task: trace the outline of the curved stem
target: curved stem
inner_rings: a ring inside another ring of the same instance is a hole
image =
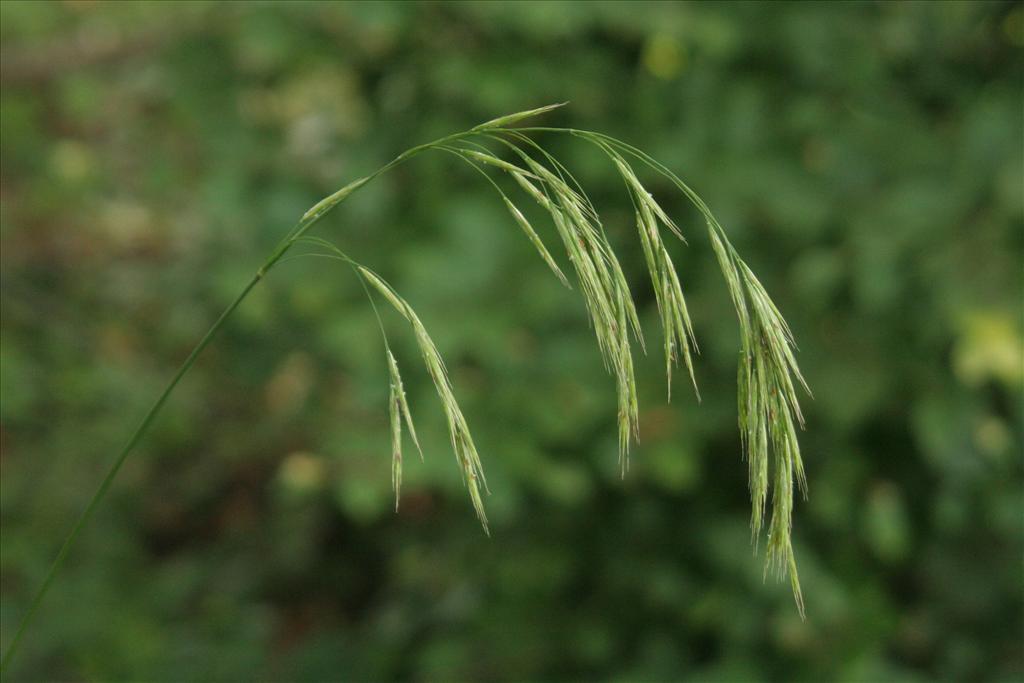
[[[334,208],[334,204],[317,213],[304,217],[277,245],[260,268],[214,323],[189,354],[122,448],[100,485],[61,546],[55,559],[20,622],[14,637],[0,661],[0,671],[6,670],[16,651],[28,627],[33,620],[58,571],[64,562],[71,547],[102,501],[127,458],[150,428],[171,394],[183,377],[194,364],[199,355],[211,342],[227,320],[255,286],[284,255],[328,212]],[[477,131],[466,131],[446,136],[434,141],[410,148],[368,176],[363,184],[379,176],[398,165],[424,151],[453,141],[481,134]]]
[[[177,385],[194,364],[199,355],[210,343],[227,320],[255,286],[318,221],[351,193],[357,190],[363,185],[416,155],[433,148],[443,148],[449,143],[476,136],[490,136],[492,131],[501,130],[500,125],[555,108],[550,106],[494,120],[470,130],[453,134],[410,148],[371,174],[323,200],[304,216],[275,247],[263,264],[195,346],[124,445],[85,509],[77,519],[20,622],[14,637],[0,661],[0,671],[6,670],[31,622],[78,535],[91,518],[108,491],[127,458],[147,432]]]
[[[188,356],[123,447],[118,456],[84,511],[80,516],[62,545],[43,582],[22,619],[14,638],[3,657],[0,667],[6,669],[22,638],[50,587],[57,572],[64,561],[72,545],[84,526],[89,521],[131,452],[148,430],[170,395],[187,371],[192,367],[200,353],[208,346],[225,322],[263,276],[261,270],[248,283],[236,298],[224,311]]]

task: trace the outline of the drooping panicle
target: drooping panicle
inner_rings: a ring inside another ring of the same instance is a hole
[[[618,156],[635,158],[673,183],[697,209],[704,219],[710,241],[728,288],[740,326],[741,348],[738,372],[738,417],[745,457],[748,462],[752,510],[751,527],[755,542],[761,532],[770,489],[771,501],[766,567],[780,576],[788,574],[798,608],[803,616],[803,602],[791,539],[794,489],[799,488],[806,494],[806,480],[796,432],[803,420],[796,391],[797,384],[810,393],[795,360],[792,334],[777,308],[759,281],[731,244],[724,230],[702,199],[672,171],[635,147],[601,134],[572,131]],[[641,215],[645,207],[660,220],[660,211],[637,192],[633,193]],[[681,307],[677,330],[689,330],[688,316]],[[649,219],[641,218],[639,222],[646,224]],[[636,186],[630,177],[626,183]]]
[[[663,347],[670,400],[673,368],[683,364],[700,400],[693,360],[699,350],[681,279],[664,238],[664,229],[685,243],[681,229],[641,181],[633,165],[638,162],[669,180],[700,212],[739,321],[740,337],[737,409],[744,457],[747,461],[751,502],[751,529],[755,544],[766,526],[768,538],[766,568],[789,577],[801,615],[803,604],[791,539],[794,490],[806,490],[806,477],[796,434],[804,422],[795,387],[807,388],[796,362],[792,334],[767,292],[730,242],[727,235],[702,199],[673,172],[640,150],[610,136],[586,131],[554,128],[511,128],[507,127],[561,105],[553,105],[494,119],[462,134],[442,139],[434,147],[457,155],[485,176],[498,192],[510,214],[552,272],[567,285],[565,274],[529,219],[491,175],[500,170],[547,213],[571,263],[603,361],[616,386],[620,464],[625,475],[631,439],[638,438],[638,405],[632,350],[634,339],[645,349],[644,338],[627,277],[596,210],[580,183],[558,159],[529,135],[536,131],[567,133],[592,143],[608,156],[624,182],[633,210],[635,227],[655,299],[664,340]],[[368,269],[360,268],[361,276],[410,322],[426,366],[445,411],[452,444],[477,514],[487,529],[480,492],[486,490],[479,458],[437,350],[416,314],[391,287]],[[307,218],[343,199],[351,191],[346,187],[307,213]],[[500,144],[513,158],[499,157],[483,143]],[[394,400],[395,417],[409,414],[398,398]]]
[[[194,348],[128,440],[68,536],[19,625],[0,664],[5,670],[69,549],[134,448],[198,356],[250,292],[277,265],[292,259],[285,254],[298,243],[318,244],[329,252],[305,255],[334,257],[356,270],[373,304],[372,286],[411,324],[422,356],[443,407],[457,463],[484,531],[489,533],[481,492],[487,490],[478,453],[437,349],[414,311],[385,281],[325,240],[307,234],[318,220],[369,181],[425,151],[435,149],[454,153],[477,168],[488,166],[503,170],[548,213],[573,265],[606,369],[614,376],[617,390],[620,464],[625,475],[631,438],[638,438],[638,412],[630,334],[644,347],[642,331],[626,277],[595,210],[579,183],[557,159],[526,134],[537,132],[567,133],[597,145],[611,157],[627,185],[635,212],[635,219],[664,330],[666,366],[670,389],[672,367],[681,355],[696,389],[691,350],[698,349],[677,273],[660,236],[659,224],[682,239],[682,232],[640,182],[626,158],[638,160],[673,183],[701,214],[740,323],[741,347],[738,374],[738,416],[744,454],[748,462],[752,507],[751,530],[757,544],[771,493],[766,568],[789,577],[800,615],[805,612],[792,542],[793,489],[807,490],[806,477],[795,430],[804,425],[795,386],[808,390],[795,360],[793,336],[773,301],[741,258],[703,200],[670,169],[635,147],[601,133],[565,128],[507,128],[521,121],[562,106],[555,104],[492,119],[471,129],[410,148],[368,176],[356,180],[316,203],[277,245],[244,288]],[[389,407],[392,442],[392,475],[397,508],[402,477],[401,428],[403,416],[415,444],[419,447],[394,358],[388,349],[390,381]],[[485,172],[481,171],[503,196],[508,209],[553,272],[564,282],[564,275],[527,219]],[[477,147],[480,140],[501,142],[521,159],[525,166],[513,164]],[[540,156],[536,161],[520,145]]]

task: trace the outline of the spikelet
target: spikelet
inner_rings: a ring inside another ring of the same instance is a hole
[[[606,144],[598,145],[611,158],[629,191],[634,205],[636,225],[658,308],[664,336],[664,348],[668,394],[671,400],[672,366],[681,359],[686,367],[695,391],[699,397],[692,358],[692,352],[698,349],[678,275],[660,233],[659,222],[685,243],[684,237],[676,224],[670,219],[641,183],[632,168],[620,154]]]
[[[542,114],[561,107],[569,103],[563,102],[561,103],[553,104],[496,118],[476,126],[471,130],[478,131],[504,127],[518,122],[524,119]]]
[[[503,196],[506,206],[520,227],[526,234],[545,262],[563,285],[570,289],[572,288],[566,277],[553,258],[542,241],[528,221],[519,209],[512,202],[509,198]]]
[[[323,215],[350,195],[361,187],[370,180],[370,175],[356,180],[323,199],[306,211],[302,218],[303,221]]]
[[[472,160],[487,164],[516,175],[521,175],[535,179],[538,179],[535,175],[511,163],[505,161],[489,153],[479,151],[472,149],[462,149],[461,153],[467,156]]]
[[[399,505],[402,475],[401,410],[398,395],[399,389],[396,385],[396,368],[393,363],[393,359],[389,351],[389,367],[391,371],[391,380],[389,396],[389,412],[392,447],[392,482],[395,498],[395,511],[397,512]]]
[[[586,196],[569,185],[562,176],[514,147],[530,170],[542,180],[543,192],[521,175],[515,176],[517,181],[540,205],[548,210],[576,272],[577,278],[605,366],[616,382],[618,413],[620,467],[623,474],[628,470],[629,441],[638,436],[638,403],[629,332],[643,345],[643,339],[638,317],[629,287],[618,259],[608,242],[592,204]]]
[[[392,442],[392,480],[395,496],[395,508],[397,512],[399,504],[402,475],[402,456],[401,427],[403,419],[422,460],[423,454],[418,440],[405,394],[397,363],[390,349],[386,348],[390,381],[389,406],[389,412]]]
[[[417,315],[408,303],[395,292],[393,288],[374,272],[362,266],[357,266],[358,273],[375,289],[410,323],[425,366],[431,378],[445,414],[452,446],[465,484],[469,491],[472,504],[485,532],[490,534],[481,492],[487,490],[482,464],[466,420],[457,402],[443,361],[433,341]]]

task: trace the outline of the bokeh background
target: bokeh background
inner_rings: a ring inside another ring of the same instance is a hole
[[[768,4],[538,3],[395,4],[2,2],[2,156],[2,644],[4,648],[58,547],[121,445],[180,361],[297,217],[318,199],[411,146],[509,112],[569,99],[546,123],[607,131],[643,148],[679,172],[705,197],[793,326],[814,394],[803,439],[811,496],[796,506],[794,538],[809,612],[801,623],[786,585],[762,580],[762,559],[750,546],[746,476],[735,420],[737,324],[699,220],[661,179],[644,178],[686,229],[691,245],[673,247],[700,340],[701,405],[680,381],[668,406],[659,354],[639,361],[642,437],[624,482],[617,473],[614,393],[576,293],[560,289],[486,184],[444,155],[423,156],[365,188],[316,229],[383,273],[415,305],[445,354],[488,472],[493,538],[484,537],[463,490],[436,400],[405,328],[387,317],[427,457],[407,461],[402,510],[392,511],[386,366],[373,315],[351,275],[329,261],[291,261],[262,283],[183,383],[72,553],[5,680],[243,680],[1020,681],[1024,675],[1022,452],[1022,85],[1024,14],[1017,3]],[[639,295],[650,339],[659,335],[622,184],[606,161],[571,139],[544,139],[590,188]]]

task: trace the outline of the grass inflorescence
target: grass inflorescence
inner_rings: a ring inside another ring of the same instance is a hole
[[[341,260],[357,275],[380,321],[390,382],[389,403],[393,481],[397,510],[402,479],[402,424],[422,457],[400,373],[374,300],[381,296],[409,325],[445,415],[453,451],[476,513],[486,533],[489,528],[482,498],[487,489],[482,463],[440,354],[423,323],[407,300],[373,270],[349,257],[333,243],[308,233],[327,213],[375,178],[423,152],[436,149],[457,156],[485,177],[545,263],[566,287],[573,287],[534,226],[492,173],[510,177],[516,193],[540,206],[549,215],[555,235],[567,254],[605,365],[616,385],[619,461],[624,476],[628,468],[630,442],[639,436],[637,391],[633,361],[633,344],[646,348],[632,292],[593,203],[568,169],[531,136],[538,134],[569,134],[599,148],[622,178],[634,210],[636,229],[658,308],[670,398],[673,367],[682,363],[696,392],[693,356],[699,349],[678,273],[664,241],[665,234],[685,242],[682,231],[644,186],[635,166],[663,176],[693,204],[701,215],[739,320],[738,416],[752,504],[751,530],[755,545],[767,523],[766,571],[788,576],[801,617],[804,608],[791,538],[794,489],[806,492],[806,479],[796,431],[804,423],[795,387],[809,391],[795,361],[793,336],[770,296],[730,242],[724,230],[701,198],[672,171],[635,147],[613,137],[591,131],[548,127],[510,127],[524,120],[562,106],[554,104],[497,118],[469,130],[410,148],[371,174],[349,183],[312,206],[280,242],[234,300],[193,349],[123,447],[84,512],[80,515],[21,621],[1,664],[5,669],[75,539],[95,511],[125,461],[151,425],[179,382],[248,294],[299,243],[318,249],[311,254]]]
[[[794,488],[806,492],[806,480],[796,432],[804,424],[795,387],[808,389],[794,358],[795,345],[790,330],[766,291],[730,242],[724,230],[701,198],[673,172],[640,150],[620,140],[596,132],[561,128],[510,128],[514,124],[562,105],[552,105],[491,120],[463,133],[415,149],[437,149],[456,156],[485,177],[544,262],[564,286],[573,287],[539,233],[512,196],[519,194],[548,213],[555,236],[568,257],[605,365],[616,385],[619,457],[622,474],[628,472],[630,443],[639,436],[637,391],[633,361],[633,344],[646,347],[633,297],[626,276],[592,201],[570,171],[531,135],[543,133],[569,134],[594,145],[606,156],[621,177],[634,211],[635,227],[657,305],[662,331],[669,401],[674,367],[682,364],[699,400],[694,361],[699,348],[678,272],[665,242],[666,236],[687,243],[682,230],[646,188],[636,169],[651,171],[666,178],[696,207],[703,220],[739,320],[741,338],[738,377],[738,414],[744,457],[748,461],[752,535],[755,545],[767,523],[768,533],[766,569],[788,577],[801,615],[803,603],[791,538]],[[371,287],[409,321],[447,417],[452,444],[475,509],[487,529],[480,490],[486,490],[481,463],[439,355],[409,304],[375,273],[341,255]],[[397,499],[401,471],[399,415],[409,416],[407,405],[391,400]],[[310,209],[306,216],[318,216],[374,176],[353,182]],[[506,190],[494,175],[511,178],[514,193]],[[393,388],[396,384],[397,367],[388,349]],[[331,244],[317,240],[337,256],[341,253]]]

